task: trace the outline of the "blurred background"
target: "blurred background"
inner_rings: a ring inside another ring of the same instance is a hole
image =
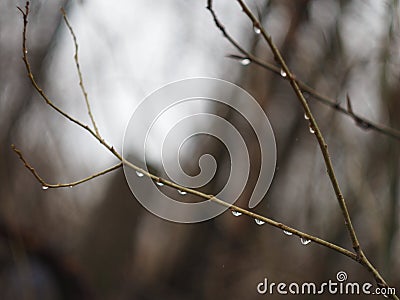
[[[285,236],[281,231],[266,225],[258,226],[248,217],[235,218],[229,211],[210,221],[189,225],[172,223],[156,217],[140,206],[131,193],[121,170],[73,188],[43,190],[9,147],[13,143],[24,152],[26,158],[49,183],[74,181],[106,168],[117,161],[86,133],[50,110],[37,95],[30,84],[23,67],[21,44],[22,18],[16,7],[26,5],[23,1],[2,0],[0,6],[0,298],[5,299],[256,299],[268,296],[257,294],[256,285],[265,279],[275,282],[324,282],[335,279],[337,271],[346,271],[351,282],[373,282],[373,278],[357,263],[333,251],[314,244],[302,245],[298,238]],[[145,1],[61,1],[33,0],[31,4],[30,22],[28,32],[29,57],[36,77],[49,96],[61,107],[86,123],[90,123],[80,91],[73,59],[74,47],[59,9],[64,6],[78,39],[81,65],[94,116],[105,139],[121,151],[124,130],[135,107],[144,97],[164,84],[187,77],[208,76],[231,81],[246,89],[263,107],[275,132],[278,154],[275,178],[263,202],[254,209],[258,213],[351,249],[351,245],[315,137],[310,133],[301,108],[288,83],[278,76],[252,64],[245,66],[225,56],[238,53],[221,35],[205,7],[206,1],[161,0]],[[346,93],[351,96],[354,111],[370,120],[400,129],[400,43],[399,12],[398,1],[252,0],[247,3],[259,16],[298,78],[345,105]],[[391,286],[400,289],[399,176],[399,141],[376,132],[358,127],[352,119],[308,97],[311,107],[330,148],[333,163],[361,243],[367,255]],[[266,61],[274,62],[270,52],[234,1],[216,0],[215,9],[229,32],[247,49]],[[217,143],[200,140],[191,153],[185,153],[187,174],[198,172],[198,161],[190,158],[211,152],[222,167],[228,159],[226,151]],[[257,173],[252,171],[248,185],[236,204],[246,207]],[[248,146],[257,171],[258,147],[254,140]],[[219,108],[216,112],[240,127],[235,115]],[[290,296],[268,295],[269,300]],[[214,190],[221,187],[216,177]],[[321,294],[320,299],[335,297]],[[307,294],[296,299],[309,299]]]

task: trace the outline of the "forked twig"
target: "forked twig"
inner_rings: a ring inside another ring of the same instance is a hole
[[[304,111],[308,118],[310,126],[314,133],[320,147],[321,152],[323,156],[329,178],[333,188],[341,210],[344,220],[344,222],[352,242],[353,248],[357,256],[356,260],[364,266],[373,274],[376,281],[379,286],[389,287],[383,278],[376,269],[369,261],[362,250],[352,223],[347,206],[334,171],[327,145],[320,129],[303,94],[296,78],[287,65],[279,50],[258,20],[248,7],[243,0],[237,0],[243,11],[251,21],[255,29],[256,27],[269,46],[274,56],[275,61],[280,65],[282,72],[282,76],[287,78],[304,110]],[[208,0],[207,8],[209,9],[216,23],[216,15],[212,6],[212,0]],[[348,113],[354,117],[350,100],[348,97]],[[398,299],[396,295],[390,295],[394,299]],[[218,24],[217,28],[221,28]],[[223,33],[225,36],[225,29]]]
[[[120,163],[108,169],[77,182],[81,183],[86,182],[96,177],[103,175],[119,168],[123,165],[125,165],[137,171],[150,178],[156,182],[160,182],[167,186],[211,201],[247,216],[253,218],[302,238],[309,240],[342,254],[358,262],[360,258],[359,252],[353,252],[318,237],[308,234],[296,229],[261,215],[231,204],[212,195],[209,195],[196,190],[185,187],[163,178],[157,176],[139,167],[124,159],[115,148],[107,143],[97,132],[78,120],[72,117],[57,106],[38,85],[35,79],[30,66],[27,54],[26,37],[26,31],[28,22],[29,6],[29,2],[26,2],[25,11],[18,7],[22,14],[24,23],[22,41],[23,55],[23,59],[28,76],[34,88],[45,102],[54,110],[73,123],[79,126],[88,132],[114,155],[120,162]],[[13,150],[15,151],[26,167],[41,184],[49,187],[56,188],[63,187],[66,185],[70,186],[72,184],[65,184],[51,185],[45,182],[31,165],[27,163],[26,159],[23,157],[22,152],[12,145]],[[291,74],[287,68],[288,74]],[[312,119],[314,123],[316,121]]]
[[[352,118],[357,126],[365,130],[370,129],[395,139],[400,140],[400,131],[395,129],[372,121],[358,115],[353,112],[349,112],[346,108],[340,106],[339,101],[324,95],[297,78],[296,79],[298,86],[302,92],[306,92],[311,96],[310,98],[314,99],[323,104],[339,112]],[[272,72],[278,75],[285,80],[289,80],[288,76],[282,76],[282,69],[279,67],[271,63],[263,61],[245,49],[231,36],[217,16],[215,12],[212,8],[212,0],[210,5],[208,0],[207,10],[209,10],[213,18],[215,25],[234,48],[239,51],[243,55],[237,55],[233,54],[226,56],[230,58],[241,61],[247,60],[252,63]]]
[[[111,172],[118,169],[122,167],[122,162],[119,163],[109,168],[102,171],[89,176],[83,179],[76,181],[68,183],[64,183],[52,184],[46,182],[38,173],[27,161],[20,150],[16,148],[16,146],[12,144],[11,146],[12,150],[16,153],[25,166],[41,184],[43,189],[51,188],[55,188],[72,187],[86,182]]]
[[[118,160],[122,161],[122,156],[116,151],[114,147],[105,142],[105,140],[96,134],[96,132],[87,125],[78,120],[67,113],[55,104],[40,87],[37,82],[32,72],[30,64],[28,58],[28,51],[26,43],[26,34],[28,22],[29,8],[29,1],[27,1],[25,7],[25,12],[19,7],[16,8],[22,13],[23,17],[22,49],[23,55],[22,57],[28,76],[34,88],[39,94],[44,101],[54,110],[68,120],[77,125],[91,134],[95,138],[115,156],[116,156]]]

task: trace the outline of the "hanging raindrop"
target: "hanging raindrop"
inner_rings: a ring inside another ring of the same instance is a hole
[[[287,73],[283,70],[285,69],[281,69],[280,71],[280,75],[285,78],[287,75]]]
[[[155,183],[159,186],[164,186],[164,183],[158,181]]]
[[[242,213],[238,211],[232,210],[232,215],[236,217],[238,217],[242,215]]]
[[[307,113],[304,113],[304,118],[305,120],[309,120],[309,115],[308,117]]]
[[[260,34],[261,32],[261,31],[260,27],[256,26],[254,26],[253,29],[256,34]]]
[[[144,174],[138,171],[136,171],[137,176],[139,177],[143,177],[144,175]]]
[[[50,187],[47,186],[42,186],[42,190],[46,190]]]
[[[186,191],[178,190],[178,193],[182,195],[186,195],[188,193]]]
[[[266,223],[265,222],[259,219],[254,219],[256,224],[258,225],[262,225]]]
[[[245,58],[241,60],[241,64],[244,66],[246,66],[250,64],[251,63],[250,59],[246,58]]]
[[[301,243],[304,245],[307,245],[312,241],[308,239],[301,237],[303,238],[300,238]]]
[[[315,131],[310,124],[309,129],[310,133],[314,134],[315,132]]]
[[[293,234],[294,233],[284,230],[283,231],[283,232],[285,235],[292,236]]]

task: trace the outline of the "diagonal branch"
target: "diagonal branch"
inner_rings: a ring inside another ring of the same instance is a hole
[[[339,112],[352,118],[357,126],[365,130],[373,130],[382,134],[400,141],[400,131],[388,126],[382,125],[367,119],[353,112],[350,112],[345,108],[340,105],[338,100],[332,98],[322,94],[304,82],[296,78],[296,80],[301,91],[310,95],[310,98],[316,100],[321,103]],[[287,77],[283,77],[281,73],[281,69],[274,65],[274,64],[262,61],[258,58],[250,53],[245,51],[244,56],[236,55],[228,55],[229,58],[241,61],[247,59],[251,62],[278,75],[283,79],[287,79]]]
[[[369,270],[373,274],[378,285],[388,287],[388,285],[376,269],[369,261],[363,252],[361,248],[348,211],[347,206],[334,171],[327,145],[320,129],[299,86],[297,81],[294,75],[288,67],[279,50],[265,30],[261,25],[257,19],[244,2],[243,0],[237,0],[243,11],[251,21],[254,27],[260,29],[260,32],[265,40],[268,44],[277,62],[281,67],[282,72],[288,79],[291,86],[309,119],[311,129],[313,130],[321,150],[330,180],[340,207],[344,220],[344,222],[352,242],[355,251],[357,255],[357,260]],[[349,113],[352,113],[350,101],[348,99]],[[391,295],[394,299],[398,299],[396,295]]]
[[[92,123],[95,132],[98,137],[100,137],[100,134],[93,115],[88,97],[88,94],[86,90],[83,82],[83,78],[80,66],[78,54],[78,44],[76,36],[72,27],[67,17],[65,10],[62,7],[61,11],[64,20],[66,24],[73,39],[75,50],[74,58],[77,71],[79,78],[79,85],[83,94],[88,114]]]

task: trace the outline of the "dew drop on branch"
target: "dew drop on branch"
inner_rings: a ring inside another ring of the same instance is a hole
[[[284,71],[283,67],[280,71],[280,75],[285,78],[287,75],[288,74]]]
[[[47,186],[42,186],[42,190],[48,190],[49,187]]]
[[[181,195],[185,195],[188,193],[186,191],[178,190],[178,193]]]
[[[301,244],[303,245],[307,245],[312,241],[308,239],[302,237],[301,239],[300,237]]]
[[[313,126],[309,126],[309,130],[312,135],[313,133],[314,135],[315,131],[312,127]]]
[[[243,59],[239,62],[244,66],[246,66],[250,64],[251,63],[250,59],[246,58]]]
[[[262,225],[266,223],[265,222],[259,219],[254,219],[256,224],[258,225]]]
[[[139,177],[143,177],[144,175],[144,174],[138,171],[136,171],[137,176]]]
[[[310,119],[308,115],[306,114],[308,113],[304,113],[304,118],[305,120],[309,120]]]
[[[283,231],[283,232],[285,235],[292,236],[293,234],[294,233],[284,230]]]
[[[261,32],[261,31],[260,27],[259,27],[255,25],[254,27],[253,25],[253,29],[256,34],[260,34]]]
[[[160,182],[156,182],[157,185],[160,186],[164,186],[164,183]]]
[[[232,215],[236,217],[238,217],[242,215],[242,213],[238,211],[232,210]]]

